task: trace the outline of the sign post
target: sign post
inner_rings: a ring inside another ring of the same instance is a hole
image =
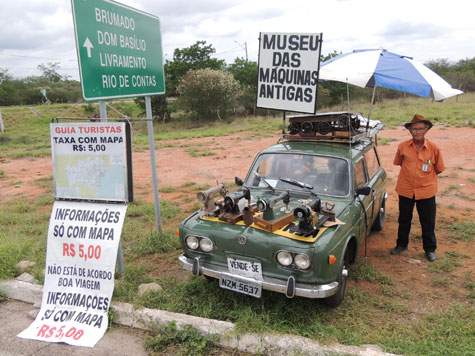
[[[150,95],[164,95],[165,87],[161,38],[160,21],[158,17],[110,0],[85,1],[81,0],[71,0],[76,40],[76,47],[78,56],[83,98],[87,101],[100,101],[100,115],[103,122],[107,122],[107,114],[105,100],[142,96],[146,98],[147,113],[149,144],[151,152],[151,160],[157,229],[161,232],[161,223],[156,170],[152,116],[150,104]]]
[[[162,223],[160,213],[159,191],[158,188],[158,180],[156,170],[155,150],[154,141],[153,121],[151,105],[151,99],[149,96],[145,96],[145,101],[147,121],[148,133],[149,142],[149,146],[151,161],[152,176],[153,182],[154,200],[155,210],[157,229],[160,234],[162,233]]]
[[[2,115],[0,110],[0,131],[3,132],[4,132],[4,125]]]
[[[89,1],[77,0],[71,0],[72,5],[76,42],[83,96],[86,101],[97,101],[111,99],[165,94],[165,88],[160,23],[159,18],[141,11],[110,0]]]

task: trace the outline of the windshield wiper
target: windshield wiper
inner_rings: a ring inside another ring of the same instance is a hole
[[[290,178],[284,177],[279,177],[279,180],[283,181],[292,185],[298,186],[299,187],[308,189],[311,191],[312,191],[314,187],[313,186],[306,183],[295,180]]]
[[[274,194],[275,190],[270,183],[266,181],[264,177],[263,177],[259,174],[256,172],[254,172],[255,176],[261,180],[263,182],[271,189]]]

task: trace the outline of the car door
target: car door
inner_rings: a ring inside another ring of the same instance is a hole
[[[366,172],[368,179],[368,185],[372,188],[373,204],[371,208],[371,219],[368,220],[371,222],[370,226],[372,225],[372,221],[378,214],[383,197],[384,192],[385,188],[384,183],[384,178],[385,172],[382,170],[377,152],[375,147],[370,147],[364,154]]]
[[[374,197],[371,190],[370,194],[366,195],[361,194],[356,197],[362,203],[364,210],[365,214],[364,218],[365,236],[367,233],[371,225],[373,217],[374,207]],[[367,172],[366,163],[363,155],[360,159],[355,162],[354,170],[355,176],[355,183],[357,188],[360,188],[370,186]]]

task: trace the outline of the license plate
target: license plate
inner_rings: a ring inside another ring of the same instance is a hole
[[[261,284],[258,282],[253,282],[222,274],[221,273],[220,280],[220,287],[226,289],[234,291],[240,293],[252,296],[257,298],[261,298]]]
[[[262,267],[260,262],[252,262],[233,258],[227,257],[228,266],[228,270],[231,274],[236,275],[243,277],[252,278],[258,280],[263,280],[262,273]]]

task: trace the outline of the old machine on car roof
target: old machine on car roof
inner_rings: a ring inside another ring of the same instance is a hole
[[[235,182],[240,188],[231,194],[223,183],[197,194],[197,199],[203,205],[201,209],[183,221],[179,230],[180,239],[184,253],[179,258],[181,267],[195,274],[219,280],[219,287],[259,298],[264,290],[282,293],[289,297],[323,298],[330,306],[337,306],[343,301],[349,265],[354,262],[371,229],[380,230],[384,224],[386,192],[385,187],[386,172],[381,167],[376,147],[376,135],[382,128],[381,122],[366,120],[361,114],[352,112],[335,112],[319,114],[291,116],[286,130],[285,118],[283,135],[278,143],[258,153],[244,181],[236,177]]]

